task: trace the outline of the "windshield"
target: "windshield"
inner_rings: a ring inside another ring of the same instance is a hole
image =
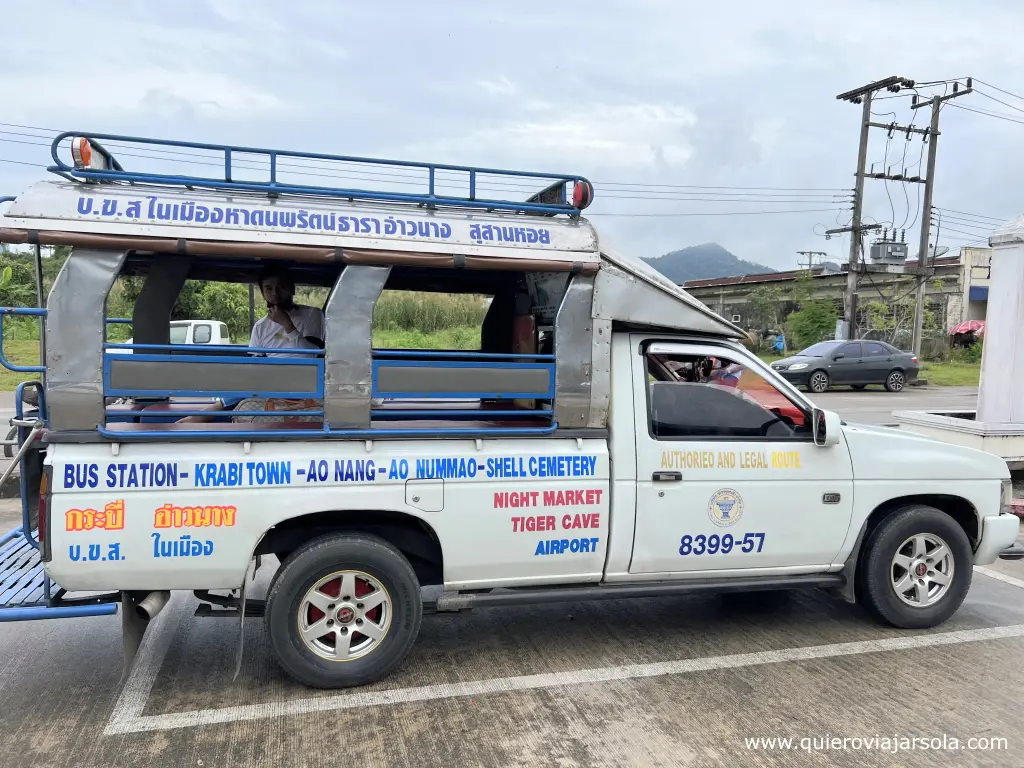
[[[805,349],[798,354],[802,356],[815,357],[822,357],[826,356],[835,349],[837,343],[833,341],[834,342],[821,342]]]
[[[172,325],[170,328],[170,344],[183,344],[187,342],[188,325]]]

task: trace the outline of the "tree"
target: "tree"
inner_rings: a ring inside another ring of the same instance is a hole
[[[761,285],[752,290],[747,296],[748,316],[748,323],[750,327],[763,331],[778,329],[781,324],[781,312],[783,300],[782,292],[777,286]]]
[[[788,334],[796,346],[802,348],[833,337],[837,318],[836,306],[830,298],[813,298],[813,279],[809,271],[797,275],[792,297],[797,301],[798,310],[790,314],[786,322]]]

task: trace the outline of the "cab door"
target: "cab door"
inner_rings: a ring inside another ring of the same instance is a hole
[[[836,446],[817,446],[812,439],[809,407],[776,385],[774,374],[756,358],[731,347],[654,342],[640,347],[634,362],[634,396],[637,460],[636,520],[630,574],[714,573],[766,568],[791,573],[819,570],[832,562],[841,549],[850,526],[853,497],[852,465],[844,436]]]

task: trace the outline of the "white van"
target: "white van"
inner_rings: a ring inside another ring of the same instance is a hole
[[[61,165],[64,180],[41,182],[16,198],[0,221],[0,241],[70,245],[74,249],[48,297],[43,417],[24,423],[23,462],[46,461],[38,526],[47,597],[38,610],[102,611],[120,602],[129,661],[145,626],[174,589],[194,591],[204,612],[262,613],[278,661],[293,677],[312,686],[339,687],[379,681],[408,655],[425,612],[557,601],[817,587],[865,605],[878,619],[899,627],[934,626],[954,614],[970,588],[973,565],[1017,556],[1008,467],[997,457],[891,430],[847,423],[814,403],[741,345],[742,332],[641,262],[610,250],[582,213],[593,192],[584,178],[428,164],[393,163],[390,171],[417,169],[430,184],[420,193],[282,185],[273,169],[301,153],[224,146],[224,178],[188,178],[120,170],[99,148],[105,139],[190,148],[213,146],[126,137],[61,135],[55,153],[70,139],[77,162]],[[185,278],[252,281],[265,263],[287,264],[300,283],[328,288],[324,349],[298,350],[293,357],[175,355],[166,338],[168,316]],[[490,295],[478,350],[373,349],[370,331],[374,308],[384,289]],[[103,338],[103,302],[118,277],[139,275],[147,281],[133,312],[134,345],[147,353],[113,356]],[[219,421],[167,421],[149,417],[193,414],[187,397],[302,401],[304,410],[247,420],[225,408]],[[476,181],[500,175],[544,188],[526,201],[479,198]],[[272,171],[266,183],[231,181],[230,161],[241,153],[266,155]],[[268,595],[249,595],[250,573],[279,560]],[[105,403],[114,396],[139,404],[132,421],[115,420]],[[462,196],[441,195],[434,183],[442,175],[468,184]],[[440,586],[440,597],[425,603],[421,587]]]

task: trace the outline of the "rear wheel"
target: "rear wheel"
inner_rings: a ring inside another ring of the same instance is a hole
[[[900,392],[906,386],[906,376],[901,370],[893,370],[888,375],[885,384],[886,390],[890,392]]]
[[[332,534],[314,540],[297,550],[283,563],[268,594],[265,621],[274,651],[282,667],[299,682],[320,688],[338,688],[366,684],[384,678],[405,658],[417,637],[423,613],[419,582],[409,562],[394,546],[378,538],[361,534]]]
[[[819,370],[812,373],[808,380],[808,388],[811,392],[818,393],[824,393],[829,387],[830,382],[828,374],[824,371]]]
[[[958,523],[941,511],[924,505],[914,505],[899,510],[883,521],[871,534],[862,553],[861,565],[862,569],[858,599],[868,610],[889,623],[902,628],[926,628],[942,623],[955,613],[965,598],[970,586],[972,574],[972,550],[967,536]]]

